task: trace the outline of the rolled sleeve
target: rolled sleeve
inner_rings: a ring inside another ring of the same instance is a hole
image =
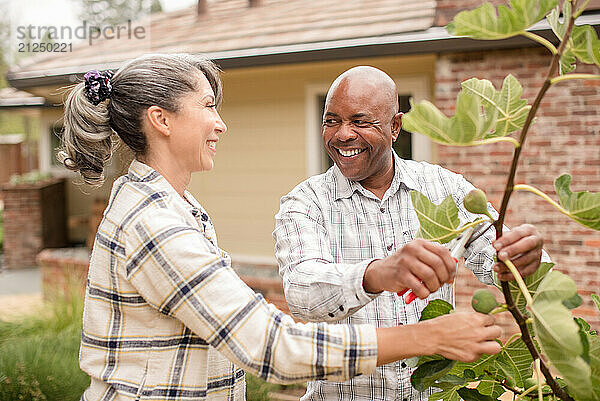
[[[309,200],[296,196],[289,195],[282,198],[280,210],[276,217],[275,229],[273,235],[275,242],[275,253],[284,285],[285,296],[290,310],[296,317],[309,321],[339,321],[352,314],[379,295],[366,293],[363,286],[363,276],[368,265],[375,259],[371,258],[355,264],[335,263],[331,251],[327,232],[323,224],[319,208]]]

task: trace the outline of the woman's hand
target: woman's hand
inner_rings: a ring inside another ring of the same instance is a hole
[[[493,316],[485,314],[473,312],[459,312],[441,316],[435,319],[428,320],[421,323],[433,326],[430,332],[430,338],[434,348],[433,354],[438,354],[450,359],[466,362],[472,362],[477,360],[484,354],[498,354],[501,350],[501,345],[495,340],[502,335],[502,329],[496,325]]]
[[[474,362],[484,354],[498,354],[501,350],[501,346],[496,340],[502,333],[502,329],[495,324],[493,316],[474,312],[459,312],[441,316],[415,324],[389,328],[377,328],[378,353],[377,366],[416,356],[439,354],[449,359],[467,362]]]

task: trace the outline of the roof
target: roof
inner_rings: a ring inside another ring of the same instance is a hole
[[[132,29],[143,24],[147,29],[146,40],[124,38],[98,41],[90,47],[87,41],[73,46],[72,52],[60,53],[51,53],[28,59],[25,63],[10,70],[8,77],[14,79],[65,73],[85,72],[89,66],[104,65],[114,68],[124,61],[149,52],[184,52],[212,54],[232,51],[243,52],[252,49],[268,49],[273,47],[382,36],[407,32],[422,31],[432,26],[435,15],[436,0],[388,0],[263,0],[260,6],[248,7],[248,0],[208,0],[208,13],[198,17],[196,6],[172,12],[152,15],[147,19],[132,24]]]
[[[7,78],[12,87],[23,89],[45,86],[61,86],[75,82],[86,72],[92,69],[117,69],[125,61],[145,53],[183,52],[202,53],[214,60],[223,68],[231,68],[377,56],[482,50],[539,46],[536,42],[521,36],[498,41],[480,41],[449,35],[443,27],[435,26],[436,12],[440,14],[437,0],[261,0],[258,7],[249,7],[249,0],[207,0],[209,13],[198,17],[196,6],[172,12],[156,14],[132,23],[130,30],[143,26],[146,34],[144,40],[130,38],[123,34],[121,39],[109,39],[99,40],[90,46],[87,41],[75,44],[72,51],[61,53],[45,53],[28,59],[8,72]],[[541,21],[530,30],[556,43],[556,39],[546,21]],[[580,17],[579,22],[594,25],[597,30],[600,25],[600,12]]]
[[[0,107],[12,107],[35,106],[44,106],[46,102],[44,97],[37,97],[27,92],[18,90],[14,88],[8,87],[0,89]]]

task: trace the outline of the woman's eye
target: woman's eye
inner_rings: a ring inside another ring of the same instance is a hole
[[[216,104],[209,104],[205,107],[212,108],[216,108]]]

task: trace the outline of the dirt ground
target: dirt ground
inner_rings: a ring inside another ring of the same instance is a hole
[[[10,295],[4,295],[0,296],[0,320],[11,320],[18,319],[26,315],[34,313],[42,309],[43,305],[42,294],[12,294]]]

